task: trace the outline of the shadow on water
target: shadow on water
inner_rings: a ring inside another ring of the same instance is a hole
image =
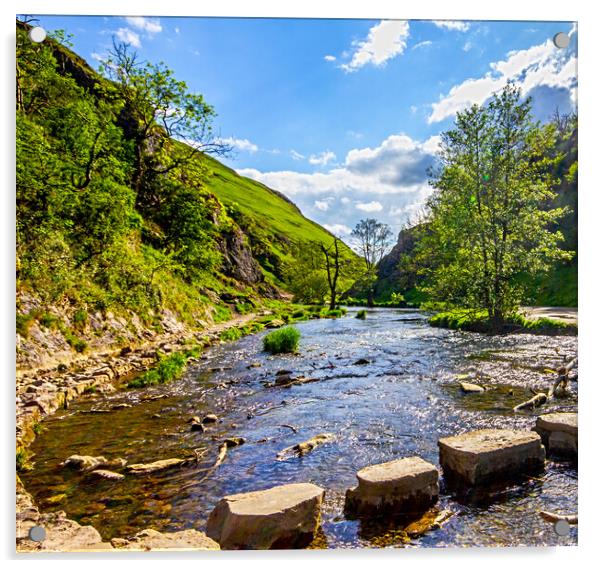
[[[262,334],[210,348],[204,359],[189,367],[183,379],[164,386],[89,396],[43,421],[43,431],[33,443],[35,466],[22,480],[44,510],[65,510],[71,518],[94,525],[105,538],[130,535],[144,528],[172,531],[188,528],[203,529],[210,511],[223,495],[267,488],[278,484],[305,481],[317,483],[327,490],[323,511],[323,531],[312,547],[557,545],[577,543],[576,529],[561,539],[538,515],[540,509],[562,512],[576,511],[577,477],[574,465],[548,462],[543,473],[475,501],[453,497],[443,484],[438,509],[450,509],[454,514],[442,527],[411,538],[399,520],[348,520],[342,515],[345,490],[355,485],[355,471],[365,466],[415,454],[438,464],[438,438],[482,427],[532,428],[535,418],[533,412],[514,414],[511,407],[531,396],[529,388],[548,388],[551,378],[543,369],[560,365],[564,357],[576,353],[576,337],[511,336],[492,337],[428,327],[424,315],[412,310],[372,309],[365,320],[355,319],[353,310],[343,319],[310,321],[297,324],[302,334],[299,355],[270,356],[261,351]],[[126,458],[130,464],[192,455],[196,450],[204,454],[198,464],[145,476],[126,476],[122,482],[99,481],[87,475],[62,469],[60,463],[71,454]],[[327,431],[336,438],[303,457],[280,461],[275,458],[282,449]],[[230,450],[224,463],[204,481],[204,471],[214,462],[221,439],[234,436],[245,437],[246,443]],[[221,419],[203,433],[191,431],[188,418],[214,412]],[[290,370],[293,376],[311,380],[287,387],[273,387],[278,370]],[[485,387],[484,393],[464,395],[458,386],[458,374]],[[545,411],[576,408],[576,396],[546,406]],[[109,410],[122,402],[131,405],[108,413],[89,413],[90,409]]]

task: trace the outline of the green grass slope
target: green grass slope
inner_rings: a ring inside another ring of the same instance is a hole
[[[333,235],[320,225],[306,218],[297,207],[283,195],[259,182],[239,175],[235,171],[209,156],[204,156],[205,164],[210,171],[206,181],[207,189],[216,195],[222,203],[230,209],[230,213],[249,236],[254,254],[267,272],[271,273],[278,279],[282,277],[281,268],[282,263],[291,260],[293,248],[298,243],[314,242],[323,243],[328,246],[333,243]],[[352,261],[357,261],[358,257],[349,247],[343,244],[343,256]]]

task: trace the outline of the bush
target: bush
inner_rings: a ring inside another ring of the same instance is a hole
[[[19,335],[26,339],[29,337],[29,333],[30,329],[34,322],[34,318],[32,314],[20,314],[16,313],[16,330]]]
[[[223,341],[234,341],[242,337],[243,334],[240,328],[236,327],[232,327],[222,331],[219,335],[219,339]]]
[[[145,372],[141,375],[128,383],[128,388],[137,388],[166,383],[181,376],[185,366],[187,358],[186,354],[182,353],[173,353],[166,357],[162,357],[156,367]]]
[[[339,309],[332,309],[334,310],[329,310],[325,312],[324,316],[326,317],[337,318],[342,317],[346,311],[347,310]]]
[[[274,331],[265,336],[263,340],[264,348],[267,351],[273,354],[282,353],[291,353],[296,352],[301,333],[296,328],[290,327],[285,327]]]
[[[361,310],[357,312],[356,319],[360,319],[365,320],[367,316],[367,310]]]

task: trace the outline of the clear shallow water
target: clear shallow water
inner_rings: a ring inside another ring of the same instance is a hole
[[[261,351],[263,333],[206,350],[203,360],[190,365],[184,377],[168,385],[132,391],[122,390],[107,396],[93,395],[43,421],[44,430],[32,446],[36,467],[22,479],[44,510],[62,509],[79,522],[94,525],[104,537],[127,536],[147,527],[170,532],[192,527],[203,530],[208,514],[223,495],[268,488],[278,484],[307,481],[323,486],[327,492],[323,513],[323,533],[314,546],[341,547],[388,546],[480,546],[577,544],[577,527],[566,537],[557,537],[551,524],[540,520],[539,509],[568,514],[577,511],[577,473],[575,465],[549,462],[542,474],[513,486],[493,489],[477,498],[457,499],[443,487],[439,507],[453,510],[455,514],[442,528],[408,541],[399,522],[363,522],[346,520],[342,513],[345,490],[355,485],[355,471],[365,466],[415,454],[438,464],[437,440],[441,437],[483,427],[532,428],[537,413],[514,414],[513,406],[531,397],[528,387],[547,389],[555,375],[544,373],[545,367],[559,367],[564,355],[573,357],[577,348],[576,338],[521,335],[495,337],[431,328],[417,311],[374,309],[365,321],[354,319],[355,309],[339,320],[313,320],[297,324],[302,336],[298,355],[268,355]],[[131,463],[192,455],[194,449],[208,450],[198,466],[170,470],[143,477],[127,476],[123,482],[93,481],[79,473],[63,470],[59,464],[72,453],[126,459]],[[300,458],[277,462],[276,455],[282,449],[326,431],[334,434],[337,439]],[[224,463],[204,481],[204,470],[214,462],[221,439],[234,436],[245,437],[246,443],[230,450]],[[480,384],[492,387],[483,394],[463,395],[454,379],[457,374],[478,372]],[[292,386],[266,388],[281,368],[319,381]],[[203,433],[189,431],[188,417],[215,412],[221,421]],[[546,406],[538,411],[577,410],[575,394]],[[108,409],[124,401],[133,406],[108,413],[86,414],[89,409]],[[46,499],[65,494],[61,502],[49,504]],[[138,402],[155,394],[166,396],[158,400]],[[366,365],[354,365],[361,357],[371,361]],[[576,394],[577,383],[570,384]]]

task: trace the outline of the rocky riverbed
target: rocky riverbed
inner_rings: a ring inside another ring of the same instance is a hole
[[[576,337],[509,336],[490,337],[429,327],[420,313],[401,310],[370,310],[366,321],[354,319],[353,312],[340,320],[314,320],[297,324],[302,334],[299,356],[269,356],[261,351],[261,334],[209,348],[202,359],[191,365],[183,378],[171,384],[145,389],[90,392],[41,422],[43,430],[32,444],[34,469],[22,475],[23,483],[45,515],[64,510],[70,519],[95,527],[104,540],[128,538],[148,528],[169,534],[189,530],[204,531],[208,515],[224,495],[259,490],[287,483],[314,483],[325,489],[320,536],[310,546],[342,547],[575,544],[577,536],[576,526],[567,537],[558,537],[538,513],[541,509],[562,513],[577,511],[577,472],[574,463],[548,460],[543,471],[517,484],[458,499],[443,484],[438,507],[454,514],[441,528],[414,538],[392,518],[374,522],[347,518],[344,513],[345,491],[356,484],[355,473],[366,466],[415,455],[438,464],[438,439],[478,428],[518,428],[530,431],[540,413],[577,410],[577,382],[571,381],[568,395],[530,411],[515,413],[512,408],[532,396],[530,389],[547,390],[554,378],[553,370],[576,353]],[[197,457],[185,467],[169,468],[146,476],[126,474],[121,481],[94,479],[60,465],[73,454],[125,459],[130,464]],[[308,451],[285,451],[324,434],[332,436]],[[245,443],[229,446],[218,468],[213,468],[227,439],[243,439]],[[218,420],[194,429],[189,419],[197,417],[200,424],[206,414],[215,414]],[[480,385],[481,391],[466,393],[461,382]],[[101,380],[114,386],[114,377]]]

